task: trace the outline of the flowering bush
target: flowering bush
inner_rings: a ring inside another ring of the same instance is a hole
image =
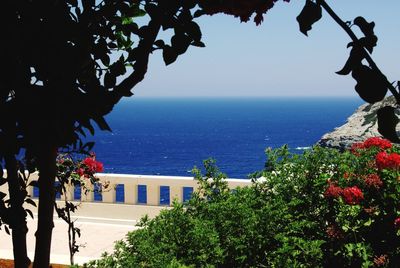
[[[102,163],[96,160],[96,155],[92,152],[90,155],[82,160],[75,161],[72,156],[68,154],[59,154],[57,160],[57,178],[61,184],[66,184],[70,183],[74,185],[81,185],[87,190],[91,189],[93,185],[99,182],[99,179],[95,175],[95,173],[101,172],[105,171]]]
[[[351,165],[341,165],[330,174],[324,195],[329,205],[325,215],[327,220],[326,232],[331,234],[341,233],[341,236],[328,235],[331,239],[331,259],[336,261],[340,260],[344,265],[357,265],[382,267],[398,261],[400,250],[400,242],[398,229],[400,212],[400,188],[399,175],[400,159],[399,148],[393,145],[387,140],[376,137],[372,137],[361,143],[354,144],[350,151],[353,159]],[[332,231],[332,226],[336,226],[335,232]]]
[[[185,206],[177,204],[170,210],[163,211],[159,216],[152,220],[145,219],[142,223],[142,229],[129,234],[127,240],[118,243],[114,253],[105,255],[103,259],[90,263],[88,267],[169,267],[397,267],[400,262],[400,171],[397,164],[397,159],[400,149],[386,140],[378,138],[371,138],[342,153],[333,149],[315,147],[301,155],[291,154],[286,146],[275,150],[267,149],[267,161],[265,170],[253,174],[253,184],[249,187],[239,188],[232,192],[225,186],[223,178],[214,165],[206,164],[206,178],[195,172],[201,186]]]
[[[85,194],[90,191],[94,191],[94,185],[99,184],[101,185],[100,189],[96,191],[101,191],[109,186],[107,182],[99,183],[99,178],[95,176],[95,172],[103,172],[103,164],[95,159],[96,157],[94,153],[90,153],[90,155],[82,160],[76,162],[70,154],[59,154],[57,158],[57,174],[56,176],[59,183],[56,187],[56,191],[63,195],[69,186],[81,186],[84,190]],[[73,219],[71,214],[76,211],[79,205],[79,200],[78,204],[71,202],[72,200],[64,199],[64,206],[56,202],[55,204],[55,208],[59,218],[63,219],[68,225],[68,230],[70,261],[71,265],[74,265],[74,254],[80,250],[76,240],[76,236],[80,237],[80,229],[75,226],[75,220]]]

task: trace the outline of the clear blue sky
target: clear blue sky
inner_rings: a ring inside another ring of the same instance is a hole
[[[169,66],[163,65],[161,53],[155,53],[151,59],[149,70],[144,81],[133,90],[136,96],[158,97],[215,96],[355,96],[354,81],[350,76],[339,76],[334,73],[341,69],[347,59],[349,51],[346,46],[350,39],[340,27],[325,13],[320,21],[315,24],[308,37],[299,32],[296,17],[300,12],[304,4],[305,0],[291,0],[290,4],[281,0],[265,15],[263,25],[256,27],[253,22],[242,23],[235,17],[224,15],[204,16],[197,20],[202,29],[205,48],[192,47],[174,63]],[[351,20],[360,15],[376,22],[375,31],[379,39],[378,44],[372,56],[378,65],[391,81],[400,78],[400,33],[400,0],[327,0],[331,6],[343,20]]]

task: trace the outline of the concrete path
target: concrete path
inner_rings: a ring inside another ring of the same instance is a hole
[[[103,252],[112,252],[114,247],[114,242],[125,238],[126,234],[130,231],[136,230],[138,227],[135,226],[140,217],[136,215],[133,217],[123,217],[115,218],[116,214],[121,213],[121,205],[103,205],[100,203],[95,204],[85,204],[84,207],[76,218],[76,226],[81,229],[81,237],[77,239],[78,244],[82,245],[79,252],[75,254],[75,263],[80,264],[96,259],[100,258]],[[55,225],[53,233],[51,256],[51,263],[65,264],[69,264],[69,254],[68,243],[67,224],[56,217],[54,221]],[[4,227],[0,232],[0,258],[7,259],[13,259],[11,236],[6,234]],[[34,256],[35,239],[34,235],[37,225],[37,214],[34,219],[28,218],[28,226],[29,230],[27,240],[28,254],[32,261]],[[146,206],[132,206],[133,208],[129,208],[142,215],[150,209],[150,217],[158,214],[162,207],[148,207],[146,210]],[[106,209],[110,212],[102,214],[108,216],[106,218],[90,215],[89,210],[92,212],[97,210]],[[82,216],[83,212],[87,212],[88,216]],[[117,211],[120,213],[115,213]]]

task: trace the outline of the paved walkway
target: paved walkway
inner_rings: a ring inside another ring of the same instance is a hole
[[[100,258],[103,252],[113,252],[114,242],[125,238],[126,234],[130,231],[137,229],[136,225],[136,220],[118,219],[113,219],[96,217],[89,217],[77,216],[76,226],[81,229],[81,237],[77,239],[78,244],[84,245],[75,256],[75,263],[80,264],[96,259]],[[53,233],[51,263],[69,264],[68,236],[67,231],[67,224],[61,220],[55,219],[55,226]],[[7,259],[13,259],[11,236],[6,234],[4,227],[0,232],[0,258]],[[29,230],[27,240],[28,254],[33,261],[35,240],[34,234],[38,220],[29,218],[28,225]]]

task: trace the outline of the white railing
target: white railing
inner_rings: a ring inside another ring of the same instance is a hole
[[[139,175],[111,174],[97,174],[101,182],[109,182],[107,189],[100,193],[89,192],[85,194],[81,188],[79,194],[72,185],[67,189],[66,196],[60,196],[59,199],[65,199],[86,202],[119,203],[135,205],[137,204],[155,206],[168,206],[172,204],[173,200],[180,202],[186,201],[190,197],[190,193],[198,187],[197,182],[193,177],[165,176]],[[241,186],[251,185],[251,181],[246,179],[227,179],[228,184],[231,189]],[[38,196],[38,190],[28,186],[28,193],[34,198]],[[32,174],[30,180],[37,180],[37,174]]]

